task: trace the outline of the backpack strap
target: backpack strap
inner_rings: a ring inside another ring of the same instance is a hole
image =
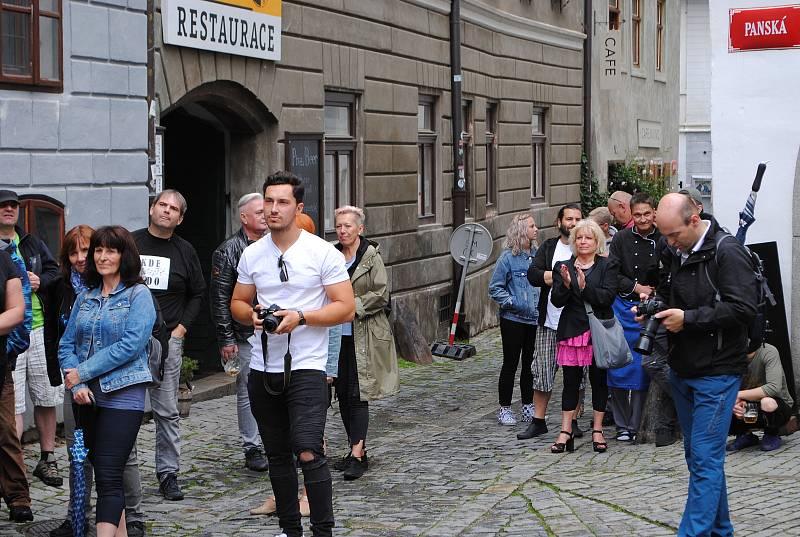
[[[713,259],[715,266],[715,277],[718,272],[718,257],[719,247],[722,241],[729,237],[734,238],[731,234],[725,230],[717,231],[717,237],[715,237],[715,250]],[[714,303],[721,302],[721,296],[718,288],[715,284],[709,273],[708,267],[710,260],[704,263],[704,270],[708,281],[714,291]]]

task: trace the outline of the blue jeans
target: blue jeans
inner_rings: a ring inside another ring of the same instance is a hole
[[[670,383],[678,417],[684,436],[685,456],[690,475],[687,500],[678,535],[690,537],[724,537],[733,536],[733,527],[730,521],[724,470],[725,447],[730,419],[740,384],[740,377],[732,375],[711,376],[696,378],[682,378],[671,372]]]
[[[248,391],[248,383],[252,346],[247,342],[237,342],[239,350],[240,371],[236,378],[237,392],[236,390],[237,404],[237,411],[238,425],[244,452],[254,448],[260,448],[261,443],[256,422],[251,410],[250,401]]]

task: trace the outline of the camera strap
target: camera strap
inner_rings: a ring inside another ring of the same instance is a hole
[[[264,367],[263,385],[268,394],[275,396],[282,395],[286,390],[291,380],[292,355],[290,351],[291,339],[291,333],[287,333],[287,350],[284,356],[284,360],[283,387],[279,390],[273,390],[269,385],[267,374],[268,337],[268,333],[262,329],[261,339],[262,347],[262,355]]]

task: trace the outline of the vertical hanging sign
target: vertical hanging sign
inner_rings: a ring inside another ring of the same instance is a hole
[[[601,40],[602,46],[598,48],[601,55],[600,64],[599,89],[606,90],[616,89],[620,87],[621,79],[621,32],[618,30],[607,30],[601,33]]]

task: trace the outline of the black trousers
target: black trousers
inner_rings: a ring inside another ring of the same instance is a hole
[[[521,357],[522,365],[520,379],[521,403],[526,404],[533,403],[533,377],[531,369],[535,345],[536,325],[518,322],[500,317],[500,324],[503,352],[503,361],[498,382],[499,405],[504,406],[510,406],[512,398],[515,376]]]
[[[265,373],[251,368],[248,381],[248,391],[253,415],[257,423],[269,463],[269,475],[275,497],[279,524],[288,537],[299,537],[303,534],[297,497],[298,482],[294,456],[303,472],[310,507],[312,535],[316,537],[331,537],[334,525],[331,476],[323,450],[323,440],[328,402],[328,393],[325,372],[316,370],[297,370],[292,372],[290,384],[281,395],[270,395],[263,385],[267,381],[273,392],[283,386],[283,373]],[[301,454],[306,452],[314,454],[313,460],[304,461]]]
[[[583,377],[583,366],[562,366],[564,384],[562,395],[562,411],[573,411],[577,408],[580,385]],[[596,367],[594,361],[589,367],[589,377],[592,394],[592,404],[593,410],[600,412],[605,412],[608,398],[607,374],[606,370]]]
[[[339,360],[338,376],[335,382],[335,387],[342,419],[348,438],[349,445],[354,446],[363,440],[365,448],[369,422],[369,402],[360,400],[360,387],[358,381],[358,374],[354,340],[353,336],[342,336]]]
[[[95,482],[97,498],[96,505],[96,523],[109,523],[118,526],[125,506],[125,499],[123,487],[123,475],[126,463],[137,438],[144,411],[134,410],[126,410],[73,404],[73,414],[79,417],[80,427],[84,428],[85,444],[89,451],[89,459],[94,469]]]
[[[734,435],[744,434],[752,430],[763,429],[765,434],[777,436],[779,428],[788,422],[792,414],[792,410],[790,406],[780,398],[774,398],[778,406],[774,412],[764,412],[759,405],[757,420],[752,424],[748,424],[743,421],[733,417],[730,425],[729,434]]]

